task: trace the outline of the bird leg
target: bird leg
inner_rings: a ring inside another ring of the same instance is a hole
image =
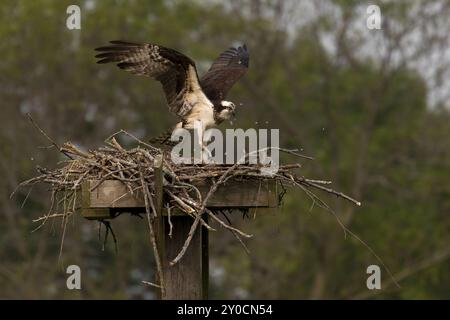
[[[197,148],[199,148],[200,154],[200,159],[198,159],[200,163],[205,164],[205,163],[209,163],[209,159],[212,158],[212,154],[205,144],[205,142],[209,141],[210,140],[212,135],[211,132],[204,130],[206,129],[202,121],[196,121],[194,128],[195,128],[197,135]]]
[[[203,158],[204,158],[203,154],[205,149],[204,140],[203,142],[204,132],[204,127],[202,122],[200,121],[199,121],[200,123],[196,127],[198,135],[197,137],[198,141],[197,140],[198,145],[200,148],[200,163],[203,163]]]
[[[205,157],[206,155],[205,162],[206,163],[211,163],[212,156],[212,152],[211,152],[206,144],[207,143],[211,140],[212,134],[213,133],[209,130],[208,130],[204,132],[203,141],[203,147],[202,152],[203,150]]]

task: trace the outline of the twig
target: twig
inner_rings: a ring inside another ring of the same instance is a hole
[[[105,244],[107,243],[107,239],[110,231],[115,245],[115,249],[116,255],[118,252],[118,242],[115,234],[111,226],[111,224],[109,221],[105,220],[101,220],[101,223],[105,225],[106,229],[103,243],[102,247],[102,251],[106,250],[105,249]]]
[[[318,189],[320,189],[327,192],[343,198],[357,205],[357,206],[361,206],[361,202],[358,201],[348,196],[341,192],[336,191],[330,188],[325,187],[317,184],[313,182],[307,181],[305,179],[305,183],[309,184],[308,185]]]
[[[62,151],[58,144],[46,134],[44,130],[38,125],[35,122],[32,117],[30,113],[27,113],[27,118],[28,116],[29,120],[37,130],[39,130],[41,134],[45,136],[52,144],[54,146],[65,155],[70,159],[74,160],[73,159],[73,157],[72,157],[64,151]]]
[[[148,281],[140,281],[144,284],[158,288],[161,288],[162,290],[162,286]]]
[[[148,187],[145,181],[141,168],[139,167],[140,178],[142,187],[144,191],[144,198],[148,224],[151,243],[153,248],[158,275],[160,283],[161,293],[164,298],[165,294],[165,289],[161,258],[159,252],[153,227],[153,220],[151,217],[151,212],[149,203],[151,200],[151,195],[149,199],[149,194]]]
[[[170,205],[167,205],[167,212],[169,227],[169,231],[168,235],[171,239],[172,237],[173,225],[171,219],[171,209]]]
[[[244,251],[248,254],[246,255],[250,255],[250,251],[246,245],[243,241],[239,236],[236,231],[232,230],[229,230],[238,241],[244,249]],[[227,221],[229,226],[231,226],[231,221],[225,213],[226,212],[220,211]]]
[[[234,169],[239,165],[239,162],[229,168],[210,188],[201,205],[200,209],[197,213],[197,216],[192,224],[186,240],[181,250],[178,254],[170,263],[171,266],[175,265],[184,255],[188,247],[197,228],[200,221],[201,216],[205,210],[207,202],[212,195],[217,189],[219,185],[223,183],[227,175]]]

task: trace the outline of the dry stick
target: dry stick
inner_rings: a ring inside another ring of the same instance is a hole
[[[230,167],[211,187],[204,199],[202,203],[199,211],[194,221],[191,226],[188,236],[181,250],[178,254],[170,263],[171,266],[175,265],[184,255],[188,247],[197,228],[200,221],[201,217],[205,210],[207,202],[212,195],[217,189],[219,185],[223,183],[228,173],[235,169],[239,165],[239,161],[237,163]]]
[[[169,171],[168,174],[177,181],[179,181],[179,179],[177,175],[176,175],[172,166],[163,156],[163,169],[165,169]]]
[[[54,214],[42,216],[38,218],[32,220],[33,223],[38,222],[43,220],[47,220],[49,218],[63,217],[65,215],[60,213],[58,214]],[[42,226],[41,224],[39,227],[38,227],[34,230],[32,232],[36,231],[36,230]]]
[[[361,206],[361,202],[358,201],[348,196],[341,192],[336,191],[330,188],[325,187],[312,182],[309,182],[305,181],[308,185],[318,189],[323,190],[327,192],[343,198],[357,205],[357,206]]]
[[[138,138],[132,134],[122,129],[120,130],[109,137],[104,141],[106,141],[113,138],[117,135],[122,133],[132,138],[141,144],[147,147],[152,150],[160,151],[159,149],[154,147],[147,143],[146,143]]]
[[[70,213],[68,208],[70,207],[70,198],[68,203],[67,202],[67,198],[66,191],[64,191],[64,207],[63,211],[64,215],[62,221],[62,229],[63,229],[61,241],[59,254],[58,259],[58,261],[61,261],[63,248],[66,232],[68,221],[69,216],[74,212]],[[73,207],[75,207],[76,195],[76,190],[72,190],[74,191],[68,196],[70,197],[70,195],[73,195],[72,198],[74,202]],[[64,182],[66,182],[68,177],[68,172],[64,177],[63,183]],[[73,161],[71,164],[71,169],[73,165]]]
[[[171,208],[169,204],[167,206],[167,211],[169,227],[169,231],[168,235],[171,239],[172,237],[173,225],[171,221]]]
[[[61,147],[61,152],[66,152],[77,156],[81,158],[92,158],[94,154],[85,152],[76,147],[75,145],[70,142],[65,142]]]
[[[285,173],[284,175],[290,183],[292,183],[295,185],[302,185],[311,187],[316,188],[331,194],[335,195],[353,203],[354,204],[358,206],[361,206],[361,202],[360,202],[341,192],[336,191],[330,188],[325,187],[321,185],[317,184],[319,182],[311,182],[312,180],[310,179],[294,177],[294,175],[289,173]],[[277,175],[281,178],[283,176]],[[325,183],[327,181],[320,181]]]
[[[162,288],[160,289],[164,288],[160,285],[147,281],[140,281],[144,284],[158,288]]]
[[[170,263],[171,267],[172,266],[177,263],[184,255],[188,247],[197,228],[200,221],[201,216],[205,210],[206,204],[210,197],[217,189],[219,185],[223,183],[226,179],[227,175],[238,166],[241,164],[241,160],[243,160],[251,154],[256,152],[260,152],[262,150],[258,150],[247,154],[242,157],[239,161],[229,168],[220,176],[219,180],[214,183],[211,187],[208,193],[204,199],[201,206],[196,218],[191,226],[188,236],[181,250],[178,254]],[[281,150],[288,153],[294,154],[298,156],[302,156],[303,155],[296,154],[295,151],[285,149],[275,148],[276,149]],[[213,215],[209,214],[214,218],[220,221],[223,225],[227,225],[225,223]],[[269,148],[265,148],[266,150],[275,149],[271,147]]]
[[[150,216],[150,208],[149,201],[153,202],[149,196],[149,192],[148,187],[145,181],[141,168],[139,168],[141,183],[143,189],[144,199],[147,216],[148,225],[150,233],[150,238],[154,252],[155,260],[157,266],[157,270],[159,278],[161,291],[161,294],[164,298],[165,294],[165,289],[163,272],[162,267],[161,259],[157,245],[156,240],[155,233],[153,228],[152,221],[153,220]],[[153,205],[153,211],[155,209]]]
[[[105,226],[106,228],[105,235],[103,243],[102,250],[103,252],[105,249],[105,244],[106,244],[109,232],[111,232],[111,236],[112,235],[115,247],[115,251],[117,255],[118,251],[118,242],[113,229],[112,230],[111,223],[107,220],[101,220],[101,221]]]
[[[291,178],[295,185],[296,185],[301,188],[304,192],[317,202],[322,209],[329,211],[333,215],[344,232],[344,236],[346,239],[347,235],[347,229],[340,219],[339,218],[334,211],[332,211],[330,207],[321,199],[318,196],[308,189],[305,186],[294,180],[294,179],[291,175]]]
[[[123,172],[124,168],[118,161],[117,165],[121,171],[120,170],[119,174],[124,181],[125,179],[125,177]],[[130,184],[126,184],[126,186],[128,189],[131,195],[134,195],[133,189]]]
[[[36,183],[40,182],[48,176],[47,174],[43,174],[43,175],[38,176],[24,181],[18,184],[15,189],[14,189],[10,195],[10,199],[12,199],[12,198],[15,194],[21,187]]]
[[[61,238],[60,249],[58,259],[58,261],[61,261],[63,248],[65,237],[68,222],[68,218],[70,214],[68,211],[67,198],[68,197],[64,195],[64,207],[63,211],[64,215],[62,221],[62,226],[63,230]]]
[[[139,167],[139,171],[141,182],[144,194],[144,196],[146,195],[149,201],[150,205],[151,208],[153,212],[153,216],[156,218],[158,213],[157,212],[156,208],[153,201],[153,198],[148,188],[148,186],[145,182],[144,176],[143,173],[141,166],[137,166]],[[142,183],[143,181],[144,183],[143,185]]]
[[[181,208],[181,209],[189,215],[195,218],[196,216],[195,214],[196,210],[195,210],[190,206],[191,205],[195,207],[198,208],[198,205],[194,202],[188,199],[182,198],[178,197],[168,190],[165,191],[175,200],[175,201]],[[201,224],[211,231],[216,231],[215,229],[210,226],[201,218],[200,219]],[[187,204],[185,202],[189,203],[190,205]]]
[[[283,152],[303,158],[310,160],[314,160],[314,158],[312,157],[297,153],[298,149],[291,149],[293,150],[281,148],[270,147],[266,149],[276,149]],[[258,149],[257,151],[259,151]]]
[[[113,200],[114,201],[111,201],[110,205],[114,205],[115,203],[129,194],[130,194],[130,191],[128,191],[126,192]],[[142,186],[138,186],[136,187],[131,189],[131,194],[133,194],[133,192],[139,189],[142,189]]]
[[[77,198],[77,191],[75,188],[73,198],[74,198],[72,208],[72,212],[73,214],[76,210]],[[74,219],[72,219],[73,224],[74,226]]]
[[[308,182],[322,184],[332,184],[332,181],[326,180],[322,180],[310,179],[304,178],[305,181]]]
[[[213,213],[208,209],[206,209],[206,211],[209,215],[210,216],[223,227],[231,231],[231,232],[235,232],[239,234],[244,237],[249,238],[253,237],[253,235],[245,233],[238,229],[234,227],[233,227],[229,224],[227,224],[220,219]]]
[[[70,192],[69,195],[66,195],[62,197],[62,198],[57,201],[57,209],[61,203],[62,204],[65,201],[66,197],[71,197],[69,196],[73,195],[74,191],[74,190]],[[65,194],[67,193],[65,193],[66,189],[61,189],[63,190],[59,190],[57,191],[62,191],[64,195]]]
[[[35,123],[30,113],[27,113],[27,118],[28,116],[29,120],[37,130],[39,130],[52,144],[54,146],[61,152],[68,157],[68,158],[73,160],[73,157],[72,157],[67,153],[60,148],[57,143],[46,134],[40,126]]]
[[[102,222],[100,220],[96,220],[98,221],[98,241],[102,240],[101,239],[101,230]]]
[[[249,255],[250,255],[250,251],[238,234],[236,231],[229,229],[229,230],[242,246],[243,247],[245,252]],[[231,227],[231,222],[230,220],[223,211],[221,213],[223,214],[227,221],[229,226]],[[210,213],[210,210],[206,209],[209,214],[213,214],[212,212]]]
[[[258,190],[256,199],[259,200],[261,188],[261,181],[259,181]],[[258,207],[256,207],[254,211],[253,217],[254,221],[256,219],[257,211]]]
[[[105,175],[92,187],[91,187],[89,191],[91,192],[98,188],[108,177],[115,174],[116,173],[122,173],[123,170],[129,169],[131,168],[122,168],[112,171],[110,171]],[[123,183],[127,186],[129,185],[127,184]],[[137,167],[137,165],[132,167]],[[124,179],[125,181],[125,178],[121,178]],[[107,171],[109,170],[104,170]]]
[[[170,195],[175,202],[180,206],[182,210],[186,212],[187,214],[191,215],[195,213],[195,210],[190,206],[184,202],[177,196],[173,194],[170,190],[166,190],[166,193]]]
[[[115,138],[114,136],[112,139],[111,137],[111,141],[110,143],[116,148],[120,151],[122,152],[126,152],[126,150],[119,144]]]
[[[372,253],[372,254],[381,264],[387,272],[392,280],[393,283],[399,288],[400,288],[400,286],[394,277],[390,270],[384,262],[368,244],[358,236],[349,229],[348,229],[337,215],[335,211],[329,207],[326,203],[309,190],[308,190],[302,186],[301,188],[308,191],[314,198],[318,200],[318,202],[322,204],[325,209],[333,215],[343,230],[345,235],[348,233],[352,236]]]
[[[233,231],[238,233],[245,237],[252,237],[252,235],[247,234],[243,232],[236,228],[235,228],[228,224],[228,225],[221,220],[211,211],[207,209],[204,210],[209,214],[207,215],[209,215],[223,227],[233,232]],[[190,203],[193,206],[198,209],[201,208],[196,204],[191,201],[191,200],[183,198],[182,200],[183,200]],[[205,223],[205,227],[210,230],[212,231],[216,231],[216,230]],[[203,219],[199,219],[202,221],[203,221]]]
[[[122,181],[122,183],[126,184],[127,179],[123,179],[119,176],[116,175],[115,172],[112,171],[105,166],[104,165],[93,162],[92,161],[92,165],[104,171],[109,172],[107,173],[112,175],[111,176],[117,180]],[[137,181],[140,179],[137,179],[132,182]],[[86,159],[86,161],[90,161],[88,160]],[[132,169],[131,167],[130,169]]]
[[[93,151],[94,155],[101,157],[105,160],[118,162],[123,164],[126,165],[133,167],[135,164],[136,163],[132,162],[116,157],[111,156],[111,155],[99,153],[97,151]],[[86,160],[90,160],[90,158],[86,158]],[[132,169],[131,167],[130,169]],[[95,162],[94,163],[95,165]]]
[[[241,238],[237,233],[236,231],[230,230],[231,233],[241,245],[244,249],[244,251],[248,254],[246,255],[250,255],[250,250]],[[227,216],[223,211],[222,213],[226,220],[227,218],[228,225],[231,226],[231,222],[230,219],[229,220]]]
[[[178,181],[178,183],[180,186],[181,187],[185,187],[193,189],[196,193],[198,200],[199,203],[203,202],[202,201],[202,196],[200,191],[197,187],[192,184],[184,182]],[[174,186],[177,187],[179,186]]]
[[[74,190],[75,190],[84,178],[89,174],[89,170],[87,170],[82,174],[80,175],[79,180],[78,178],[76,182],[75,182],[73,187],[71,188]]]
[[[21,209],[22,208],[24,207],[26,202],[30,195],[34,185],[31,185],[31,186],[28,192],[21,205]]]
[[[61,239],[59,255],[58,260],[60,260],[62,253],[62,249],[64,241],[65,230],[66,224],[64,223],[66,218],[68,209],[67,208],[67,192],[65,189],[62,194],[64,195],[58,204],[61,203],[62,203],[62,213],[65,215],[62,217],[61,224],[61,228],[63,228],[62,239]]]

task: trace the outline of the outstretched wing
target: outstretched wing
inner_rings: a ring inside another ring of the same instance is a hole
[[[230,48],[222,53],[220,55],[213,63],[208,71],[200,80],[200,84],[205,94],[211,100],[224,100],[228,92],[231,88],[247,71],[249,64],[249,53],[245,44],[241,47],[235,48],[234,47]]]
[[[161,82],[163,87],[169,108],[169,110],[183,118],[190,110],[191,106],[185,102],[186,94],[200,88],[199,85],[195,64],[190,58],[175,50],[154,44],[147,43],[143,44],[120,41],[111,41],[111,45],[94,49],[101,52],[95,56],[99,59],[97,63],[107,63],[111,62],[116,63],[118,67],[137,75],[149,76]]]

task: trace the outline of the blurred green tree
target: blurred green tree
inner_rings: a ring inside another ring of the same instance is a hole
[[[430,87],[412,65],[419,56],[426,60],[436,42],[423,41],[410,56],[402,55],[403,38],[412,32],[412,20],[422,29],[448,16],[448,6],[435,13],[426,10],[428,5],[449,4],[441,0],[430,1],[413,17],[414,5],[389,3],[381,5],[384,15],[383,50],[377,47],[375,36],[366,34],[356,27],[364,2],[318,1],[310,7],[312,20],[305,17],[308,1],[234,1],[205,3],[198,1],[78,1],[82,11],[82,30],[69,30],[65,27],[66,9],[73,1],[2,1],[0,5],[0,94],[2,109],[0,136],[0,262],[0,298],[152,298],[151,290],[142,286],[140,280],[151,279],[153,263],[144,225],[133,217],[123,217],[113,223],[119,238],[119,255],[115,255],[111,245],[102,251],[95,224],[78,218],[70,226],[64,244],[62,261],[58,261],[60,235],[58,223],[33,233],[32,219],[47,211],[49,196],[46,189],[23,190],[11,201],[8,196],[19,182],[33,175],[35,165],[56,166],[61,159],[56,151],[36,148],[49,144],[26,120],[27,111],[59,143],[69,140],[85,148],[97,148],[106,137],[122,128],[146,139],[157,135],[176,121],[167,111],[159,84],[144,78],[133,77],[115,68],[95,65],[94,48],[114,39],[157,42],[182,51],[196,60],[201,73],[219,53],[237,42],[246,42],[251,52],[250,73],[231,93],[233,101],[242,101],[237,127],[265,127],[280,128],[282,146],[302,148],[302,152],[315,156],[314,162],[306,162],[299,173],[332,180],[335,188],[346,191],[363,202],[362,208],[354,208],[337,199],[323,197],[335,211],[335,217],[313,205],[308,195],[292,191],[286,195],[280,214],[242,221],[238,216],[233,221],[256,235],[249,243],[252,254],[247,256],[231,235],[222,230],[211,235],[211,297],[216,298],[367,298],[373,295],[366,287],[366,266],[380,263],[365,246],[350,236],[346,240],[336,217],[369,245],[385,262],[401,283],[402,288],[397,290],[383,268],[383,290],[376,298],[449,298],[450,184],[449,111],[446,105],[431,108],[428,98]],[[83,270],[82,291],[74,292],[65,289],[65,266],[75,263]],[[364,48],[375,52],[375,56],[362,54]]]

